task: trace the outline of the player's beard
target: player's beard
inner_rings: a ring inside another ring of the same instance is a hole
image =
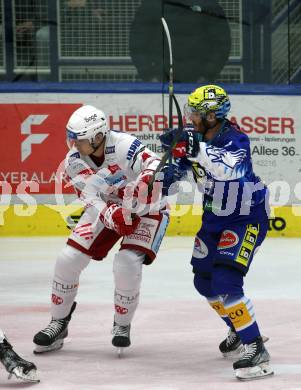
[[[202,118],[202,121],[203,127],[205,131],[205,133],[210,129],[214,128],[217,124],[217,121],[214,121],[210,122],[206,120],[208,119]]]
[[[213,124],[212,123],[207,121],[205,118],[202,118],[198,121],[196,121],[192,120],[192,121],[195,131],[202,133],[204,135],[205,135],[207,131],[215,126],[216,124],[217,123]]]

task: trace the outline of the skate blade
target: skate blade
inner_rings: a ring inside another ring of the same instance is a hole
[[[124,354],[124,347],[117,347],[117,354],[118,358],[122,358]]]
[[[37,376],[36,370],[31,370],[27,373],[24,373],[22,367],[17,367],[12,371],[13,372],[9,374],[8,379],[11,379],[13,375],[19,380],[20,380],[25,383],[39,383],[40,381]]]
[[[33,352],[35,353],[33,354],[40,354],[44,353],[58,350],[62,348],[64,344],[64,340],[58,340],[48,346],[41,346],[36,344],[36,346]]]
[[[237,379],[243,381],[247,381],[252,380],[261,379],[265,378],[274,374],[274,373],[268,362],[266,362],[254,367],[251,367],[239,369],[235,370],[235,374]]]

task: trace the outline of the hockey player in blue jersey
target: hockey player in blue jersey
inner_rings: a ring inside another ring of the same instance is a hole
[[[229,328],[228,337],[218,346],[223,356],[234,358],[233,368],[238,379],[247,380],[264,377],[274,374],[269,364],[270,357],[265,347],[256,319],[252,303],[245,295],[243,288],[244,278],[248,271],[254,255],[264,240],[268,229],[268,199],[267,188],[255,174],[253,170],[248,136],[241,131],[237,125],[225,119],[231,107],[228,95],[220,86],[208,85],[196,89],[188,98],[188,102],[185,106],[185,115],[194,127],[185,129],[173,150],[173,155],[180,166],[192,169],[194,178],[203,195],[203,207],[202,226],[196,237],[191,262],[193,268],[195,288],[208,302]],[[176,130],[172,130],[161,136],[162,145],[168,148],[174,139]]]

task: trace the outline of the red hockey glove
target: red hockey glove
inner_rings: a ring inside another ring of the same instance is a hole
[[[104,225],[108,228],[117,232],[121,236],[126,236],[132,234],[136,229],[140,221],[140,217],[136,215],[133,216],[129,211],[121,207],[114,203],[111,204],[101,213],[100,218]]]
[[[154,174],[154,170],[146,169],[142,174],[138,183],[134,191],[134,195],[137,199],[139,204],[147,204],[156,203],[159,199],[161,195],[161,189],[162,186],[160,182],[156,181],[153,182],[152,186],[150,186],[151,181],[152,182]]]

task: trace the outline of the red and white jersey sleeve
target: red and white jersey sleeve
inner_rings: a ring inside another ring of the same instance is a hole
[[[121,205],[125,187],[130,183],[137,183],[142,175],[147,171],[154,171],[160,162],[160,160],[157,155],[147,148],[136,138],[128,134],[120,132],[109,131],[106,140],[104,151],[104,161],[100,167],[96,166],[89,156],[81,156],[76,149],[71,150],[66,157],[66,172],[75,188],[80,191],[80,199],[87,205],[92,205],[97,207],[100,212],[110,201]]]
[[[141,143],[137,138],[127,135],[120,143],[118,146],[118,155],[120,163],[129,174],[134,175],[135,181],[139,181],[140,177],[147,171],[155,171],[160,162],[159,157],[153,152]]]
[[[80,193],[85,186],[86,178],[94,174],[95,170],[83,159],[75,147],[73,147],[68,153],[65,159],[65,170],[67,181],[72,184],[76,191]]]

